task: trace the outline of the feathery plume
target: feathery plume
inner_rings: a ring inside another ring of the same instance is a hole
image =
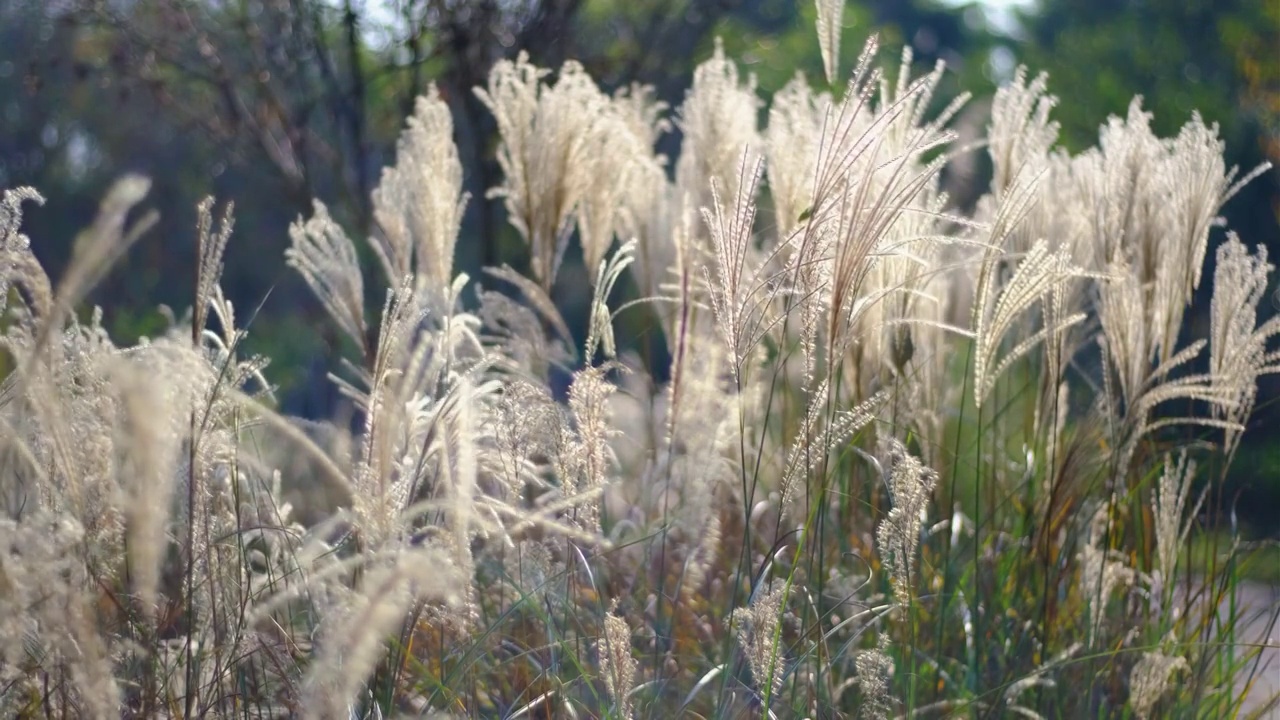
[[[1108,507],[1103,503],[1093,515],[1087,526],[1088,539],[1079,554],[1081,587],[1081,596],[1089,605],[1088,620],[1088,640],[1090,648],[1098,642],[1103,620],[1106,616],[1106,606],[1111,600],[1112,593],[1118,588],[1130,584],[1134,577],[1133,570],[1125,563],[1123,556],[1111,551],[1107,543],[1108,525]]]
[[[1157,703],[1169,687],[1174,673],[1179,669],[1190,670],[1185,658],[1174,656],[1168,656],[1158,652],[1146,652],[1135,665],[1130,675],[1130,692],[1129,703],[1138,719],[1145,720],[1150,717]]]
[[[815,94],[801,75],[797,75],[773,96],[764,137],[768,182],[775,209],[779,241],[786,239],[803,223],[806,210],[811,214],[816,170],[824,125],[833,106],[830,94]],[[826,3],[820,0],[819,7]]]
[[[783,661],[775,641],[784,610],[783,603],[785,588],[781,586],[770,591],[758,592],[747,607],[734,609],[731,622],[735,626],[738,640],[747,657],[757,689],[762,694],[776,695],[781,686]]]
[[[113,266],[144,233],[158,221],[158,213],[153,210],[147,213],[130,225],[125,225],[130,211],[144,199],[151,187],[150,178],[130,173],[114,182],[100,203],[98,213],[92,225],[77,235],[72,248],[72,257],[59,282],[50,313],[35,341],[36,352],[33,357],[43,350],[56,334],[62,332],[64,319]]]
[[[877,541],[884,564],[889,568],[895,593],[899,602],[905,606],[911,603],[913,595],[913,573],[920,534],[927,516],[927,507],[938,478],[936,471],[926,467],[899,442],[890,439],[888,454],[888,483],[893,506],[877,529]]]
[[[597,152],[598,127],[609,115],[609,98],[601,92],[579,64],[571,61],[564,64],[554,85],[545,86],[542,79],[549,73],[530,64],[526,54],[521,53],[515,62],[503,60],[491,69],[487,89],[476,88],[477,97],[493,112],[502,139],[497,157],[504,174],[504,183],[490,191],[490,197],[503,197],[512,224],[530,247],[533,276],[546,290],[553,286],[580,204],[594,183],[608,180],[594,164],[592,154]]]
[[[607,359],[615,359],[617,352],[612,326],[612,316],[607,305],[607,301],[623,271],[634,262],[636,245],[635,241],[629,241],[622,246],[607,263],[601,260],[593,287],[594,295],[591,307],[591,320],[584,355],[589,361],[593,357],[598,349],[602,349]]]
[[[331,217],[326,206],[316,199],[312,218],[304,221],[300,218],[289,227],[292,245],[285,253],[288,264],[299,272],[338,326],[367,355],[363,278],[354,245],[343,230]]]
[[[576,427],[576,436],[568,444],[568,453],[560,462],[565,465],[565,495],[571,498],[576,495],[592,496],[606,485],[613,459],[608,442],[614,433],[608,421],[609,398],[615,391],[614,385],[605,378],[606,368],[592,367],[576,372],[569,393],[569,408]],[[576,524],[588,531],[598,530],[598,502],[590,502],[579,507],[576,517]]]
[[[620,91],[612,98],[598,121],[591,129],[586,171],[592,178],[580,201],[577,213],[577,222],[585,267],[591,269],[601,264],[616,235],[625,242],[636,237],[622,234],[629,229],[636,229],[633,215],[628,215],[628,195],[638,184],[642,187],[651,182],[655,169],[665,177],[662,167],[664,158],[654,157],[653,147],[657,137],[668,124],[659,117],[665,105],[650,100],[651,87],[633,86]]]
[[[1215,404],[1214,415],[1235,425],[1242,425],[1252,412],[1257,393],[1257,379],[1260,375],[1280,372],[1280,350],[1267,350],[1272,337],[1280,336],[1280,316],[1274,316],[1257,326],[1257,310],[1267,292],[1269,276],[1274,267],[1268,263],[1266,247],[1259,244],[1256,255],[1251,255],[1235,233],[1229,231],[1227,241],[1218,248],[1210,309],[1210,372],[1213,384],[1221,388],[1228,404]],[[1226,427],[1224,447],[1228,460],[1233,457],[1243,433],[1235,427]]]
[[[442,99],[436,86],[432,84],[426,95],[416,98],[415,109],[398,141],[395,165],[384,169],[381,180],[372,197],[377,229],[371,244],[390,282],[412,274],[415,279],[415,294],[429,293],[441,300],[447,295],[453,279],[454,250],[468,196],[462,189],[463,169],[453,137],[453,123],[449,107]],[[435,308],[443,312],[450,308]]]
[[[631,651],[631,631],[626,619],[616,614],[617,601],[615,600],[604,619],[603,636],[597,643],[597,654],[600,659],[602,675],[606,689],[613,700],[619,717],[624,718],[631,718],[631,701],[629,696],[634,684],[634,680],[637,670],[637,663]]]
[[[760,106],[754,75],[742,82],[734,62],[726,58],[721,40],[717,38],[713,56],[695,68],[692,85],[678,111],[676,123],[684,135],[680,156],[676,164],[675,177],[680,196],[688,198],[687,203],[694,212],[713,206],[709,193],[713,184],[729,197],[739,198],[748,176],[739,172],[739,167],[755,168],[760,151],[756,116]]]
[[[838,71],[840,40],[842,28],[842,16],[844,8],[844,0],[817,0],[816,4],[817,14],[816,26],[826,79],[831,86],[835,84]]]
[[[1011,82],[998,89],[992,101],[990,126],[988,132],[988,150],[993,162],[992,190],[997,200],[1005,198],[1020,177],[1034,177],[1040,173],[1049,159],[1049,153],[1058,139],[1059,124],[1048,119],[1058,99],[1047,93],[1047,74],[1041,73],[1028,83],[1026,67],[1019,65]]]
[[[1084,276],[1083,272],[1071,266],[1069,255],[1064,249],[1051,253],[1046,242],[1037,241],[1019,263],[1011,276],[999,289],[996,300],[997,266],[994,262],[984,264],[974,311],[976,347],[974,363],[975,401],[979,407],[998,379],[1011,365],[1041,344],[1058,337],[1071,327],[1085,321],[1083,312],[1057,318],[1057,324],[1044,327],[1025,338],[999,358],[998,353],[1005,342],[1005,337],[1023,314],[1038,302],[1051,303],[1055,292],[1074,279]],[[1046,310],[1046,317],[1054,320],[1054,315]]]
[[[456,588],[470,586],[470,578],[456,571],[448,557],[435,547],[401,549],[385,556],[378,554],[367,559],[360,588],[346,599],[344,606],[325,623],[319,647],[304,679],[305,717],[329,720],[346,720],[350,715],[349,707],[381,658],[384,646],[414,603],[427,601],[440,603],[446,607],[459,603]]]
[[[876,648],[858,652],[855,659],[855,681],[861,694],[863,702],[859,709],[859,717],[869,720],[887,720],[892,717],[893,701],[889,683],[894,670],[893,660],[887,655],[888,637],[882,634]]]
[[[215,231],[212,211],[214,203],[213,197],[208,197],[197,206],[197,238],[201,256],[198,263],[196,297],[193,309],[194,320],[193,325],[197,332],[201,331],[205,328],[208,309],[223,270],[223,256],[234,227],[234,203],[228,203],[225,208],[219,225]]]
[[[5,191],[0,198],[0,313],[7,309],[10,285],[16,278],[21,284],[26,274],[17,271],[35,264],[34,269],[38,271],[38,278],[43,280],[43,285],[46,289],[44,295],[49,296],[48,281],[38,263],[24,264],[23,260],[30,255],[30,238],[21,232],[22,216],[22,202],[28,201],[41,206],[45,198],[32,188],[23,187]],[[51,296],[44,301],[45,308],[31,308],[36,311],[43,310],[47,312],[51,303]],[[30,285],[31,279],[25,278]]]
[[[1155,520],[1156,552],[1157,565],[1155,569],[1153,595],[1162,602],[1163,591],[1174,577],[1178,550],[1191,528],[1192,521],[1204,499],[1204,495],[1190,513],[1186,513],[1187,501],[1197,466],[1184,449],[1175,464],[1169,454],[1164,457],[1163,471],[1152,499],[1152,512]],[[1184,524],[1184,513],[1187,517]]]

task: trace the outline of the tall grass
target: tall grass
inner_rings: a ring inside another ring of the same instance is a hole
[[[5,192],[0,217],[6,375],[0,396],[4,515],[0,522],[0,708],[14,717],[663,717],[1229,717],[1241,710],[1260,649],[1241,635],[1238,554],[1193,543],[1253,407],[1257,376],[1280,369],[1280,321],[1256,318],[1273,267],[1231,234],[1216,249],[1209,338],[1186,339],[1183,328],[1221,207],[1247,179],[1224,167],[1218,131],[1194,116],[1176,138],[1155,138],[1139,102],[1101,128],[1098,147],[1073,157],[1059,149],[1046,78],[1019,74],[997,93],[982,149],[954,146],[949,124],[967,98],[937,110],[933,94],[944,68],[914,79],[909,51],[893,78],[879,70],[874,39],[848,74],[838,64],[839,3],[818,3],[827,92],[798,77],[775,97],[761,129],[754,85],[718,47],[673,115],[641,87],[608,96],[573,62],[553,73],[520,59],[498,63],[479,95],[498,121],[503,182],[492,190],[530,250],[527,273],[504,265],[468,279],[451,266],[466,197],[448,107],[434,90],[420,100],[374,198],[377,231],[367,241],[379,267],[361,268],[356,244],[320,203],[292,227],[288,258],[359,354],[331,376],[353,407],[358,432],[281,417],[219,284],[222,253],[234,241],[231,210],[201,204],[192,310],[161,336],[124,349],[73,308],[146,225],[125,225],[146,184],[130,177],[113,190],[56,287],[36,262],[19,227],[30,189]],[[995,168],[990,190],[968,215],[949,204],[940,177],[953,158],[981,150]],[[552,300],[570,244],[581,244],[593,298],[587,328],[571,328]],[[622,313],[645,313],[662,332],[670,365],[629,354],[613,323]],[[684,135],[675,167],[653,147],[674,123]],[[366,282],[386,283],[382,309],[365,307]],[[623,302],[619,282],[629,274],[641,297]],[[1191,491],[1206,467],[1209,491]]]

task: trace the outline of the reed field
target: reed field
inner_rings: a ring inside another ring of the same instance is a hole
[[[223,254],[258,251],[235,231],[233,207],[211,199],[200,206],[190,309],[169,312],[169,329],[132,347],[118,347],[83,300],[149,225],[146,178],[126,175],[107,193],[60,279],[47,277],[22,230],[23,209],[43,200],[36,189],[4,190],[0,213],[0,714],[21,718],[954,718],[1265,718],[1280,701],[1246,694],[1277,669],[1245,627],[1275,627],[1237,603],[1244,551],[1220,523],[1221,487],[1255,403],[1258,376],[1280,371],[1280,318],[1264,319],[1275,279],[1264,248],[1219,228],[1221,207],[1261,169],[1226,168],[1217,128],[1194,116],[1174,137],[1156,137],[1140,99],[1100,127],[1096,147],[1073,156],[1058,147],[1051,79],[1021,69],[995,96],[981,138],[960,140],[951,128],[967,97],[944,105],[934,97],[944,69],[912,77],[911,53],[884,67],[874,38],[852,68],[838,63],[841,2],[817,3],[825,78],[797,77],[765,106],[750,77],[719,48],[698,67],[682,104],[668,109],[644,86],[606,95],[576,62],[542,69],[521,58],[499,62],[476,93],[497,122],[498,197],[528,259],[468,278],[453,269],[466,197],[449,104],[434,89],[420,98],[373,196],[375,233],[353,238],[319,201],[290,228],[289,264],[309,286],[351,351],[330,375],[352,412],[323,423],[282,416],[262,371],[268,360],[243,351],[253,310],[231,306],[220,286]],[[949,203],[942,179],[975,156],[991,166],[991,185],[972,210]],[[569,287],[592,298],[583,324],[567,320],[559,299]],[[656,154],[659,137],[679,133],[678,156]]]

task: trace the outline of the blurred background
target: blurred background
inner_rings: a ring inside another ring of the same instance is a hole
[[[163,330],[162,303],[182,315],[192,297],[195,206],[207,194],[236,204],[237,225],[226,260],[224,287],[250,331],[249,351],[273,358],[267,372],[285,412],[329,418],[339,400],[324,377],[345,351],[302,282],[283,265],[288,225],[320,198],[356,239],[369,233],[370,197],[415,97],[434,82],[452,107],[471,200],[458,249],[457,268],[474,276],[481,265],[527,263],[517,236],[506,226],[500,202],[484,200],[484,189],[497,181],[493,121],[469,89],[483,82],[493,62],[524,51],[547,68],[574,57],[609,91],[641,81],[672,107],[679,106],[695,65],[711,53],[715,38],[756,77],[766,99],[801,69],[814,83],[823,81],[811,1],[768,0],[0,0],[0,188],[34,185],[49,202],[27,210],[26,229],[51,276],[59,275],[77,231],[90,223],[106,185],[125,171],[143,172],[155,181],[147,205],[161,212],[160,225],[141,240],[92,297],[118,343]],[[985,3],[920,0],[851,0],[846,7],[842,67],[849,68],[868,34],[880,32],[885,60],[894,67],[903,44],[912,46],[919,72],[944,59],[948,68],[939,108],[963,89],[976,96],[957,124],[981,133],[988,100],[1020,63],[1049,74],[1064,143],[1072,151],[1091,146],[1108,114],[1124,114],[1132,95],[1142,94],[1158,135],[1173,135],[1195,110],[1220,125],[1229,164],[1248,170],[1267,158],[1280,165],[1280,3],[1275,0],[993,0]],[[1253,535],[1280,535],[1280,381],[1266,384],[1227,491]],[[1229,203],[1226,220],[1248,245],[1264,244],[1280,256],[1280,171],[1271,170]],[[984,189],[987,160],[975,152],[967,177],[948,179],[955,204],[970,205]],[[581,309],[572,261],[557,291],[571,321]],[[1207,334],[1207,296],[1188,320],[1188,334]],[[1264,311],[1280,312],[1280,281]],[[661,150],[674,156],[679,137],[665,136]],[[379,308],[382,280],[367,283]]]

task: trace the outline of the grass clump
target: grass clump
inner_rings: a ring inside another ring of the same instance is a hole
[[[1241,644],[1240,564],[1186,548],[1207,496],[1191,492],[1200,469],[1228,467],[1255,398],[1257,376],[1280,369],[1276,322],[1255,316],[1272,267],[1232,234],[1216,250],[1209,338],[1186,342],[1182,320],[1201,278],[1218,211],[1245,179],[1224,167],[1217,131],[1194,116],[1176,138],[1156,138],[1139,103],[1102,127],[1097,147],[1074,157],[1058,149],[1046,79],[1019,74],[996,94],[985,147],[995,170],[990,191],[970,214],[949,205],[941,174],[960,152],[948,127],[966,98],[932,112],[941,70],[913,79],[909,52],[892,82],[876,66],[874,40],[842,83],[829,36],[839,7],[821,3],[829,93],[798,78],[775,98],[761,129],[754,83],[717,49],[672,117],[641,88],[608,96],[573,62],[553,73],[520,59],[498,63],[479,95],[497,119],[503,182],[492,190],[530,250],[529,275],[501,266],[474,284],[451,266],[466,197],[448,107],[435,91],[421,99],[374,199],[378,230],[367,242],[387,283],[382,311],[364,306],[368,278],[355,243],[321,204],[292,227],[288,258],[360,355],[332,375],[356,413],[355,423],[307,424],[273,412],[261,360],[238,352],[245,333],[219,287],[222,254],[232,238],[232,213],[201,205],[193,310],[159,336],[125,349],[69,311],[145,226],[125,224],[146,183],[131,177],[111,192],[56,288],[36,263],[18,226],[29,191],[9,191],[0,205],[8,371],[0,401],[5,516],[0,524],[0,707],[20,717],[375,717],[444,714],[489,717],[841,717],[845,716],[1226,717],[1240,710],[1259,649]],[[568,245],[581,244],[593,300],[581,347],[551,298]],[[663,334],[669,365],[619,351],[614,318],[648,311]],[[674,122],[684,137],[674,168],[653,147]],[[643,297],[619,304],[614,287],[629,272]]]

